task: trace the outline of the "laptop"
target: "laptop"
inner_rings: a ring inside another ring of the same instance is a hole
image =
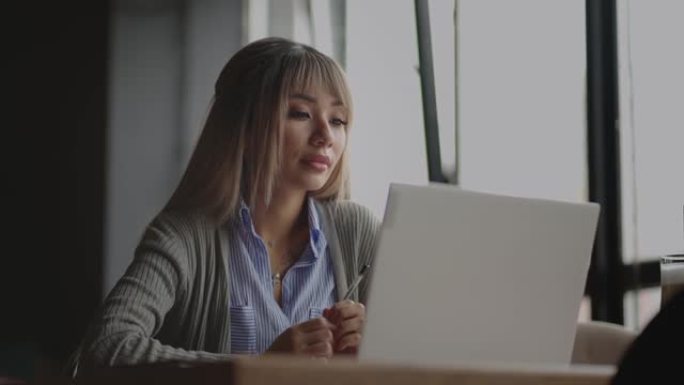
[[[584,291],[600,207],[594,203],[576,203],[506,196],[464,190],[452,185],[433,185],[421,186],[391,184],[369,286],[365,332],[358,354],[361,360],[386,361],[403,363],[448,365],[468,363],[560,364],[570,365],[579,309]]]

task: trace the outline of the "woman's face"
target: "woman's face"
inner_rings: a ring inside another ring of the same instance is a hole
[[[330,94],[324,89],[320,87],[313,87],[300,92],[290,94],[287,101],[288,105],[283,134],[283,160],[281,164],[281,186],[307,192],[316,191],[324,186],[338,162],[346,146],[347,110],[340,100]]]

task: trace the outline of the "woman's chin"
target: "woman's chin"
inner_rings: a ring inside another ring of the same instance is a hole
[[[298,190],[303,190],[309,193],[318,191],[324,187],[328,180],[329,175],[300,175],[300,177],[295,180],[291,180],[291,183],[288,183],[289,186]]]
[[[315,192],[320,190],[324,187],[327,180],[323,180],[321,181],[308,181],[310,182],[306,184],[306,190],[310,193]]]

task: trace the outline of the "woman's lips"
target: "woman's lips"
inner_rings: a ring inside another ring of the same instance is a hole
[[[313,156],[308,156],[304,158],[304,162],[309,166],[315,170],[320,171],[327,171],[331,164],[330,158],[324,155],[311,155]]]

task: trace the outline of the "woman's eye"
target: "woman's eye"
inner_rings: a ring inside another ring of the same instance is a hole
[[[306,119],[310,118],[310,116],[308,112],[299,110],[291,110],[289,113],[289,117],[295,119]]]
[[[330,122],[333,126],[346,126],[347,124],[347,122],[341,119],[337,118],[333,118]]]

